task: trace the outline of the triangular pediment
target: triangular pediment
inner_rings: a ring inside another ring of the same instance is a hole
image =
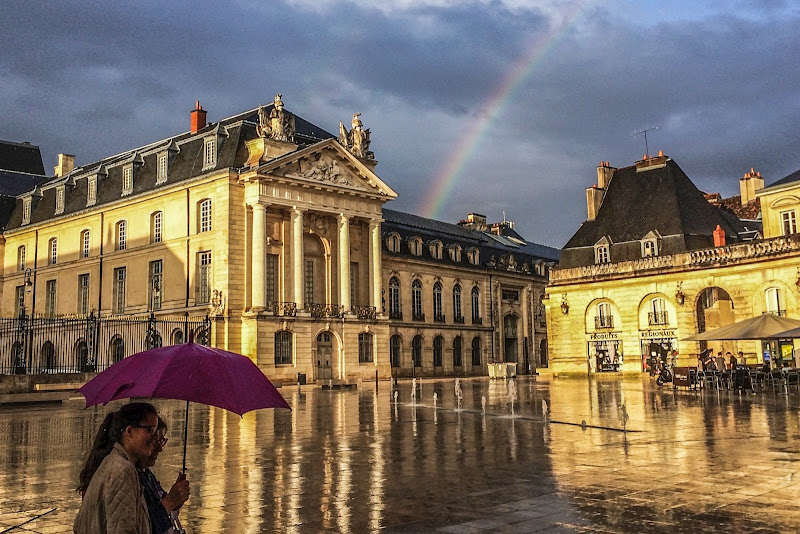
[[[257,170],[256,179],[263,180],[275,179],[295,182],[299,185],[330,188],[358,194],[368,194],[390,199],[397,198],[397,193],[381,180],[370,168],[344,148],[334,139],[328,139],[302,149],[294,151],[273,159],[259,166]]]

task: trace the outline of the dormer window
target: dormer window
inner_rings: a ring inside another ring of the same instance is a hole
[[[168,167],[168,152],[158,153],[157,160],[157,177],[156,184],[162,184],[167,181]]]
[[[216,146],[217,142],[216,137],[212,137],[204,139],[203,170],[207,170],[216,166]]]
[[[97,176],[92,176],[88,178],[87,185],[87,207],[95,205],[97,198]]]
[[[641,239],[641,251],[642,257],[649,257],[658,256],[659,250],[658,243],[660,236],[657,232],[651,231]]]
[[[449,254],[451,261],[456,262],[461,262],[461,253],[462,251],[460,245],[455,244],[448,246]]]
[[[610,241],[605,237],[604,237],[594,245],[595,253],[595,264],[601,264],[610,263]]]
[[[475,248],[472,248],[467,251],[467,255],[469,263],[473,265],[478,265],[480,261],[479,253],[479,249]]]
[[[133,164],[130,164],[123,167],[122,194],[123,196],[131,194],[133,191],[133,183],[134,179],[133,172]]]
[[[417,256],[422,256],[422,240],[418,236],[413,238],[409,239],[408,243],[409,249],[410,254]]]
[[[61,185],[56,188],[55,211],[55,215],[62,214],[64,211],[65,189],[65,185]]]
[[[22,224],[25,225],[30,223],[31,211],[31,203],[32,201],[31,197],[23,198],[23,207],[22,220]]]
[[[397,233],[393,233],[387,237],[386,243],[387,245],[387,249],[391,252],[399,252],[400,248],[400,237]]]
[[[433,241],[430,245],[430,252],[431,256],[435,259],[442,259],[442,252],[443,246],[440,241]]]

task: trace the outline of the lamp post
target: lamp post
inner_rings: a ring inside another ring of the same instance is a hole
[[[26,315],[26,305],[25,307],[26,299],[26,295],[32,291],[33,284],[32,279],[32,269],[27,267],[24,273],[24,292],[22,302],[21,311],[21,315],[24,316]]]

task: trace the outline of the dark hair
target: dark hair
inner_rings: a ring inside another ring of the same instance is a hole
[[[127,427],[141,423],[149,414],[157,414],[155,407],[149,403],[133,402],[121,407],[118,411],[109,413],[100,426],[95,437],[92,448],[89,453],[79,476],[78,492],[85,493],[94,474],[107,455],[111,452],[115,443],[119,442],[123,433]]]

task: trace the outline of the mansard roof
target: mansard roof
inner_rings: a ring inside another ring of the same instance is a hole
[[[410,254],[406,240],[418,236],[426,243],[438,239],[446,246],[457,244],[461,246],[464,253],[471,248],[478,248],[481,266],[486,266],[494,259],[499,262],[501,257],[513,253],[518,264],[553,263],[558,260],[559,250],[552,247],[529,242],[519,238],[513,240],[487,231],[471,230],[458,225],[384,208],[382,231],[385,236],[397,232],[402,238],[401,250],[395,254],[406,257],[415,257]],[[432,258],[427,247],[423,247],[422,260],[453,264],[446,253],[441,260]],[[466,266],[470,265],[465,254],[462,254],[461,262],[455,262]],[[386,248],[385,239],[382,247]]]
[[[30,224],[45,221],[55,216],[55,200],[56,188],[61,185],[68,185],[63,216],[87,209],[87,178],[98,176],[96,206],[119,201],[122,197],[122,179],[123,169],[127,164],[135,163],[136,173],[131,195],[135,195],[188,180],[206,173],[228,168],[237,169],[244,166],[248,155],[245,141],[257,137],[258,107],[206,126],[195,133],[186,132],[91,163],[77,167],[65,176],[48,178],[41,176],[34,180],[16,182],[17,186],[7,193],[18,197],[7,221],[1,221],[4,230],[21,227],[23,198],[35,193],[31,211]],[[295,115],[295,142],[298,146],[298,150],[325,139],[334,138],[329,132]],[[203,169],[204,139],[214,134],[221,140],[213,169]],[[156,184],[158,154],[168,150],[170,154],[168,177],[164,184]],[[0,189],[5,180],[0,175]],[[266,106],[268,113],[274,105]]]
[[[649,231],[656,230],[662,236],[681,236],[684,250],[694,248],[686,238],[697,236],[711,237],[718,224],[723,229],[729,242],[739,240],[739,234],[747,231],[744,224],[734,215],[711,205],[674,160],[666,158],[663,165],[657,165],[647,168],[632,166],[615,170],[607,188],[595,220],[585,221],[565,246],[564,250],[583,247],[591,247],[603,237],[608,237],[613,244],[641,240]]]
[[[800,170],[798,170],[781,179],[758,191],[760,193],[764,192],[768,192],[774,189],[778,189],[782,187],[796,182],[800,182]]]
[[[40,151],[39,147],[26,142],[24,143],[18,143],[0,140],[0,171],[11,171],[29,175],[44,175],[45,173]]]

